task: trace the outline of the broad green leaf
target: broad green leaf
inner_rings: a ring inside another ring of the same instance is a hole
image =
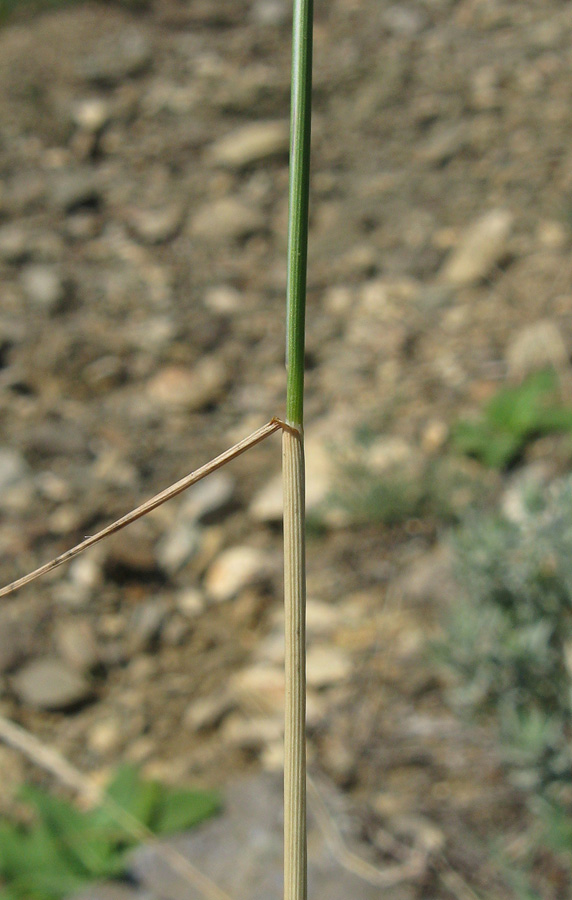
[[[162,795],[151,826],[153,831],[158,834],[166,834],[190,828],[219,812],[221,805],[220,797],[216,792],[203,790],[181,790],[167,790]]]

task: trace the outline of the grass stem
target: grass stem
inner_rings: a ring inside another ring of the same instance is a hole
[[[284,900],[307,900],[306,784],[306,741],[305,737],[306,681],[305,615],[306,599],[305,546],[305,491],[303,421],[305,327],[308,228],[311,114],[313,0],[294,0],[293,21],[288,251],[286,367],[287,371],[287,421],[296,431],[283,431],[285,625],[285,677],[286,681],[284,791]]]

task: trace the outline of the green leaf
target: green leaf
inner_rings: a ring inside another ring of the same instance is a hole
[[[181,789],[165,791],[162,796],[152,824],[152,830],[157,834],[167,834],[190,828],[211,817],[221,810],[221,800],[218,794],[214,791]]]
[[[108,787],[106,793],[117,805],[143,825],[150,827],[151,823],[163,789],[157,781],[143,780],[134,766],[125,765],[120,767]]]

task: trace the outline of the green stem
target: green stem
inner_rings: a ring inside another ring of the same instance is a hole
[[[293,29],[290,146],[290,172],[288,240],[287,321],[287,421],[298,428],[302,428],[303,418],[305,320],[310,162],[313,0],[294,0]]]
[[[306,784],[306,744],[305,729],[306,695],[305,617],[306,611],[305,534],[305,492],[303,424],[304,358],[311,115],[311,84],[313,0],[294,0],[293,33],[289,210],[288,233],[287,332],[287,422],[296,430],[283,432],[284,530],[285,630],[285,680],[286,684],[284,757],[284,900],[307,900]]]

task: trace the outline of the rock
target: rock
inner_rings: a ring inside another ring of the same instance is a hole
[[[216,514],[228,507],[233,498],[235,491],[235,481],[233,477],[224,471],[216,471],[192,487],[186,495],[179,510],[179,518],[186,521],[210,523]]]
[[[259,898],[266,900],[281,900],[283,893],[282,869],[283,865],[283,791],[281,774],[266,773],[239,782],[226,792],[224,810],[218,817],[206,822],[186,835],[170,839],[167,843],[184,855],[191,863],[236,900]],[[332,853],[322,831],[313,821],[311,796],[310,809],[308,859],[309,896],[339,900],[380,900],[380,888],[341,867]],[[130,859],[129,872],[144,890],[165,900],[189,900],[189,884],[167,864],[152,844],[137,849]],[[346,807],[340,796],[330,788],[326,806]],[[391,889],[397,900],[414,896]],[[351,846],[355,848],[357,835],[351,835]],[[342,819],[352,821],[348,815]]]
[[[289,4],[284,0],[255,0],[250,11],[250,18],[254,24],[271,27],[278,27],[284,24],[288,21],[290,14]]]
[[[80,101],[75,106],[72,113],[74,122],[84,131],[92,134],[101,131],[110,120],[111,114],[109,106],[103,99],[94,97]]]
[[[244,239],[265,228],[265,219],[261,212],[232,197],[227,197],[216,200],[207,204],[198,210],[191,222],[191,235],[196,238],[202,239],[208,242],[235,241]]]
[[[142,243],[152,245],[165,243],[175,237],[181,228],[184,217],[184,208],[176,203],[159,209],[146,209],[134,208],[130,210],[127,217],[128,223],[135,237]]]
[[[149,650],[159,637],[169,615],[169,608],[166,602],[160,599],[155,599],[138,605],[131,614],[127,630],[129,646],[132,653]]]
[[[149,398],[162,408],[171,409],[185,409],[189,411],[199,410],[219,400],[227,381],[226,368],[221,360],[213,356],[205,356],[191,370],[180,366],[168,366],[159,371],[146,386]]]
[[[34,660],[22,667],[11,679],[11,686],[18,699],[22,704],[38,709],[53,711],[69,709],[87,701],[92,697],[92,688],[87,680],[59,659],[50,657],[42,657]]]
[[[269,564],[268,555],[263,550],[245,545],[240,545],[225,550],[216,558],[207,571],[204,584],[206,592],[213,601],[221,602],[230,600],[246,587],[262,581],[269,573]]]
[[[55,267],[46,265],[31,265],[24,268],[21,275],[21,281],[24,292],[28,300],[37,310],[52,313],[57,312],[63,305],[66,295],[66,289],[63,279]]]
[[[221,314],[233,314],[241,310],[241,293],[236,289],[229,285],[220,285],[211,288],[206,291],[204,297],[204,301],[205,307],[213,312]]]
[[[494,267],[502,261],[507,252],[507,244],[512,228],[514,217],[507,209],[495,209],[485,214],[470,226],[446,261],[439,275],[443,281],[457,287],[463,287],[480,282],[488,276]]]
[[[160,568],[167,576],[173,576],[190,560],[200,547],[201,531],[191,522],[179,521],[158,543],[155,550],[156,558]]]
[[[406,5],[399,5],[395,4],[384,9],[382,19],[383,23],[391,33],[399,36],[410,37],[417,35],[423,30],[426,24],[426,19],[419,11]]]
[[[128,77],[138,76],[148,69],[152,61],[152,47],[147,37],[141,30],[132,27],[123,29],[110,36],[109,34],[102,38],[94,51],[82,57],[78,66],[79,74],[87,80],[98,84],[110,86],[114,85]]]
[[[120,532],[107,542],[105,564],[105,570],[109,576],[122,578],[127,573],[145,574],[149,575],[157,571],[157,563],[155,557],[155,545],[156,535],[148,520],[141,519]]]
[[[206,599],[203,593],[199,590],[195,588],[189,588],[180,592],[176,598],[176,605],[178,610],[186,617],[190,619],[195,618],[203,612],[206,607]]]
[[[154,900],[149,894],[143,894],[136,887],[132,887],[119,881],[112,881],[93,884],[72,895],[68,900]]]
[[[29,473],[28,467],[24,458],[19,452],[10,448],[4,448],[0,447],[0,496],[6,491],[25,479]]]
[[[53,205],[57,208],[67,213],[77,211],[83,207],[96,205],[100,199],[100,190],[97,177],[93,169],[87,166],[74,168],[69,168],[53,173],[49,187],[50,198]]]
[[[457,123],[439,126],[432,132],[424,146],[420,149],[419,156],[421,160],[434,166],[439,166],[443,165],[453,158],[464,148],[467,141],[467,129],[465,123],[462,121]]]
[[[278,712],[282,713],[284,709],[285,685],[284,669],[266,664],[255,664],[239,671],[232,676],[229,687],[232,695],[243,710],[254,714],[264,712],[271,714]]]
[[[237,129],[213,144],[209,150],[207,160],[213,164],[234,169],[239,169],[278,155],[283,156],[287,155],[289,147],[289,124],[287,120],[279,121],[256,122]]]
[[[524,327],[511,337],[505,355],[509,375],[516,379],[522,379],[533,372],[546,367],[553,367],[559,370],[568,365],[570,355],[562,335],[562,331],[554,321],[549,319],[543,319]]]
[[[92,624],[87,617],[78,618],[63,622],[59,622],[56,626],[54,637],[55,646],[59,656],[75,670],[85,673],[89,672],[99,663],[99,652]]]
[[[307,656],[307,681],[309,687],[318,688],[328,687],[346,680],[350,675],[352,668],[352,662],[347,654],[339,648],[327,645],[317,644],[309,648]]]
[[[87,737],[88,748],[99,756],[105,756],[111,753],[117,752],[121,745],[123,732],[121,719],[117,716],[108,716],[102,720],[95,723],[89,730]]]
[[[30,251],[29,238],[25,231],[18,224],[8,224],[0,227],[0,261],[13,264],[21,262],[30,255]]]
[[[260,751],[264,746],[281,739],[283,734],[283,724],[282,717],[276,718],[270,718],[263,716],[246,717],[236,712],[227,718],[220,731],[221,737],[225,744],[245,750]]]
[[[0,674],[5,674],[13,669],[22,662],[32,649],[35,633],[39,625],[37,619],[16,606],[5,605],[0,610]]]
[[[199,731],[208,730],[217,727],[233,706],[232,698],[226,693],[223,694],[202,698],[193,702],[187,709],[183,717],[183,724],[187,727],[194,731]]]

